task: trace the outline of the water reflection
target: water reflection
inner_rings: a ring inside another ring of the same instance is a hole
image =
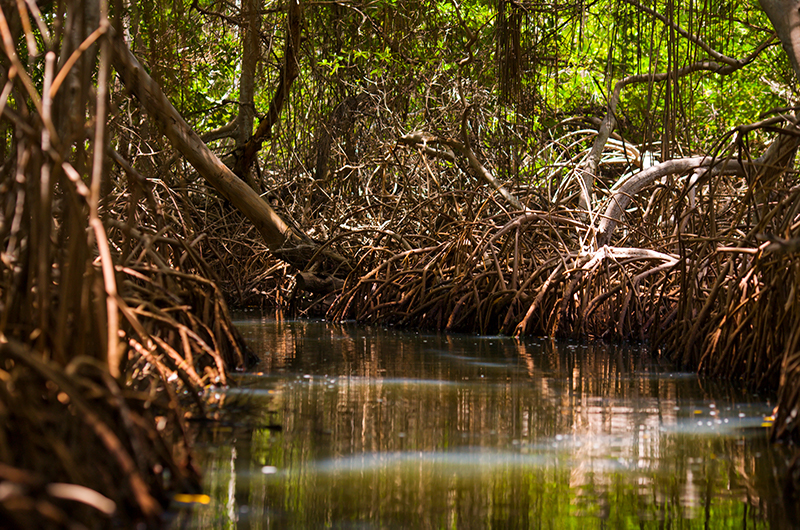
[[[502,337],[425,335],[320,323],[249,320],[238,324],[264,358],[256,372],[237,376],[239,387],[209,393],[224,420],[200,427],[197,440],[204,454],[211,505],[179,514],[174,526],[196,528],[616,528],[632,526],[654,528],[789,528],[780,493],[780,476],[785,457],[767,443],[762,421],[772,408],[767,400],[724,385],[703,385],[691,374],[673,372],[636,347],[591,346],[542,340],[521,342]]]

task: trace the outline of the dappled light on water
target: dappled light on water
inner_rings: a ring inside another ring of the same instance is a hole
[[[642,347],[598,345],[463,335],[429,335],[310,322],[291,322],[255,319],[237,323],[264,359],[255,371],[237,375],[234,389],[210,388],[206,394],[218,421],[197,423],[198,443],[203,456],[209,504],[195,503],[177,514],[174,527],[299,528],[579,528],[640,526],[682,528],[718,527],[781,528],[790,516],[781,500],[781,471],[786,457],[768,443],[765,426],[773,406],[768,396],[757,396],[732,387],[703,381],[661,363]]]

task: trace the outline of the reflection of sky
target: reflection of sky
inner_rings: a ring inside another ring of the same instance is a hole
[[[208,392],[223,412],[255,411],[256,420],[238,419],[253,444],[251,465],[234,469],[240,483],[261,484],[263,504],[278,503],[290,514],[309,503],[321,510],[340,510],[335,504],[350,503],[358,514],[402,510],[390,502],[372,506],[369,493],[377,488],[407,502],[422,504],[426,496],[476,495],[471,505],[429,508],[446,511],[451,519],[467,508],[493,513],[492,491],[528,492],[547,488],[566,491],[574,510],[564,516],[609,517],[622,504],[657,506],[679,503],[681,517],[697,517],[697,508],[713,499],[740,499],[743,504],[764,505],[757,485],[755,455],[768,451],[761,422],[770,409],[768,402],[728,387],[699,382],[693,374],[669,371],[641,348],[560,344],[549,340],[517,341],[511,338],[407,334],[378,328],[369,330],[320,323],[274,322],[263,325],[246,324],[242,329],[264,360],[257,374],[239,374],[237,388]],[[227,465],[218,464],[218,472],[231,474],[231,451],[227,450]],[[209,450],[225,453],[223,432]],[[366,488],[363,496],[342,493],[339,489]],[[280,425],[280,431],[258,429],[262,425]],[[230,510],[230,481],[224,489]]]

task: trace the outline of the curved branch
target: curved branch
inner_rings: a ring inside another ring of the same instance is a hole
[[[770,130],[776,130],[779,134],[760,157],[745,163],[729,159],[724,160],[705,156],[691,157],[666,161],[646,169],[615,185],[605,214],[598,227],[596,238],[597,246],[607,245],[614,230],[621,219],[622,215],[634,196],[657,179],[672,174],[679,174],[691,171],[695,173],[689,182],[688,189],[693,188],[701,178],[706,178],[722,173],[745,176],[752,171],[776,170],[783,171],[792,161],[797,148],[800,143],[800,137],[797,125],[781,128],[773,127],[777,122],[787,118],[772,118],[753,124],[737,128],[740,134],[759,128]]]
[[[608,244],[613,233],[625,210],[635,195],[645,187],[651,184],[658,179],[671,174],[684,173],[703,167],[711,166],[715,159],[704,156],[665,161],[650,167],[633,176],[621,185],[611,197],[604,216],[599,225],[596,237],[597,246],[601,247]]]
[[[727,75],[737,70],[747,64],[743,62],[739,65],[733,66],[712,61],[699,61],[673,72],[667,72],[652,74],[642,74],[629,76],[617,82],[608,104],[608,111],[600,126],[587,161],[578,170],[583,176],[588,196],[583,196],[584,206],[588,210],[591,203],[590,199],[595,177],[603,151],[616,124],[616,111],[621,95],[622,89],[630,84],[648,82],[660,82],[671,78],[676,79],[700,71],[710,71],[723,75]]]
[[[508,189],[504,187],[478,159],[469,145],[455,140],[444,139],[421,131],[415,131],[400,138],[398,142],[407,145],[419,147],[426,154],[443,159],[450,162],[455,162],[454,150],[466,158],[471,168],[477,176],[496,191],[517,211],[527,211],[527,209]],[[440,144],[450,149],[444,150],[432,148],[429,144]]]

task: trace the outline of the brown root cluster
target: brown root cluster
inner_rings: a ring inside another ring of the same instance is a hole
[[[48,362],[19,342],[11,339],[0,348],[0,359],[5,367],[0,393],[0,412],[3,428],[0,432],[0,479],[4,485],[0,511],[5,528],[86,528],[117,523],[132,524],[142,522],[155,527],[172,491],[198,491],[199,476],[190,459],[190,443],[183,425],[184,419],[175,394],[167,396],[153,385],[124,386],[109,376],[105,367],[90,357],[76,358],[66,368]],[[165,429],[168,422],[179,427]]]
[[[800,216],[796,175],[789,167],[796,143],[793,136],[774,136],[779,148],[760,148],[752,154],[744,146],[733,144],[683,170],[664,173],[626,197],[627,204],[604,245],[596,241],[607,207],[625,192],[627,175],[640,171],[641,155],[635,146],[609,143],[599,169],[595,211],[580,209],[580,181],[573,172],[589,142],[553,141],[548,160],[511,188],[527,209],[518,212],[495,190],[484,184],[465,160],[441,156],[442,142],[433,146],[427,133],[414,145],[408,135],[365,155],[383,178],[392,171],[403,173],[403,184],[387,179],[393,191],[366,170],[361,178],[365,192],[348,202],[320,203],[334,223],[308,223],[316,233],[332,234],[326,245],[349,257],[352,269],[333,272],[342,288],[335,292],[307,293],[299,311],[324,315],[330,319],[454,331],[649,341],[681,364],[715,377],[733,378],[752,388],[781,388],[774,433],[777,439],[796,439],[800,356],[798,348]],[[290,197],[293,204],[314,204],[314,194],[299,189]],[[336,198],[335,183],[310,182]],[[568,130],[569,139],[592,132]],[[500,166],[499,159],[483,160],[486,167]]]
[[[2,4],[3,61],[1,66],[4,88],[0,105],[0,320],[0,525],[4,528],[67,528],[162,527],[162,514],[176,493],[198,493],[201,481],[192,459],[192,441],[185,421],[204,414],[203,388],[226,383],[228,370],[245,366],[253,357],[232,323],[224,297],[199,249],[203,238],[182,221],[171,190],[155,187],[116,150],[129,147],[111,115],[108,92],[110,64],[107,41],[95,42],[110,27],[104,13],[87,10],[74,1],[68,8],[82,17],[57,17],[67,36],[47,43],[42,89],[30,82],[34,70],[23,65],[12,46],[24,32],[34,42],[31,29],[19,21],[25,7]],[[57,78],[55,67],[59,57],[68,64]],[[40,14],[34,10],[37,27],[45,27]],[[95,71],[98,79],[96,91],[89,88]],[[118,141],[108,142],[111,132]]]
[[[16,318],[4,311],[6,325],[0,348],[0,477],[4,488],[0,500],[0,517],[9,528],[72,528],[143,524],[159,528],[162,513],[175,493],[199,493],[199,474],[192,461],[192,440],[185,421],[191,417],[205,415],[202,391],[207,385],[226,384],[228,370],[251,363],[254,358],[232,323],[224,297],[184,233],[172,226],[157,230],[159,215],[143,216],[136,225],[112,220],[114,208],[128,206],[122,195],[108,200],[109,245],[115,249],[115,300],[122,318],[118,328],[118,357],[105,352],[107,318],[97,318],[107,314],[104,280],[92,252],[80,243],[68,245],[55,253],[54,274],[50,284],[36,283],[34,292],[13,289],[18,279],[6,268],[3,290],[6,307],[24,305],[18,298],[43,293],[50,306],[50,329],[30,328],[22,313]],[[79,285],[64,285],[59,264],[72,266],[89,254]],[[62,291],[85,301],[83,306],[63,303]],[[120,377],[110,376],[109,358],[119,358]],[[15,236],[30,239],[30,227],[22,225]],[[25,247],[13,258],[26,260]],[[76,214],[55,209],[57,217]],[[26,206],[33,209],[41,206],[32,202]]]

